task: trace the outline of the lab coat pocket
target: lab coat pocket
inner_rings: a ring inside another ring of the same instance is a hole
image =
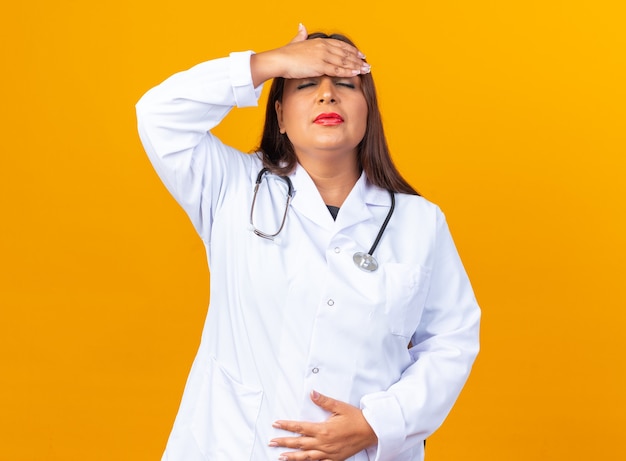
[[[260,409],[263,394],[262,390],[245,385],[234,380],[219,364],[215,359],[211,358],[203,377],[201,391],[194,412],[191,424],[191,430],[198,446],[207,460],[224,460],[228,459],[249,460],[252,453],[255,431],[255,425]]]
[[[416,330],[423,311],[427,293],[430,274],[428,270],[422,267],[396,263],[389,263],[384,265],[385,271],[385,285],[386,289],[385,312],[388,318],[390,329],[392,334],[410,338]]]

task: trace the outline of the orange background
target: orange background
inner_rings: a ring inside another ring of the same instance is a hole
[[[160,458],[198,342],[209,294],[203,247],[183,213],[160,183],[144,155],[135,130],[134,104],[145,91],[172,73],[235,50],[272,48],[290,39],[301,20],[312,30],[343,31],[355,39],[373,66],[391,149],[403,173],[423,194],[443,207],[483,309],[482,349],[469,382],[443,428],[428,441],[429,461],[626,459],[626,359],[625,321],[626,191],[626,9],[623,1],[492,0],[364,3],[309,2],[103,1],[11,2],[0,16],[1,77],[0,259],[0,460],[154,460]],[[247,151],[258,142],[263,109],[236,110],[216,131],[226,141]]]

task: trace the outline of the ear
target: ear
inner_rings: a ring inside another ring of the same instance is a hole
[[[276,101],[275,104],[275,109],[280,132],[281,134],[285,134],[286,133],[286,129],[284,128],[283,119],[283,114],[282,105],[280,101]]]

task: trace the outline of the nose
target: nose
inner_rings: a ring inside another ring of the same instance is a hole
[[[328,77],[323,77],[320,82],[318,89],[317,99],[319,104],[328,103],[333,104],[337,102],[337,97],[335,93],[335,88],[332,79]]]

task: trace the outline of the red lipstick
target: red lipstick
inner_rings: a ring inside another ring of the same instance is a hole
[[[315,118],[314,123],[327,126],[332,125],[338,125],[344,122],[343,117],[336,113],[322,113]]]

